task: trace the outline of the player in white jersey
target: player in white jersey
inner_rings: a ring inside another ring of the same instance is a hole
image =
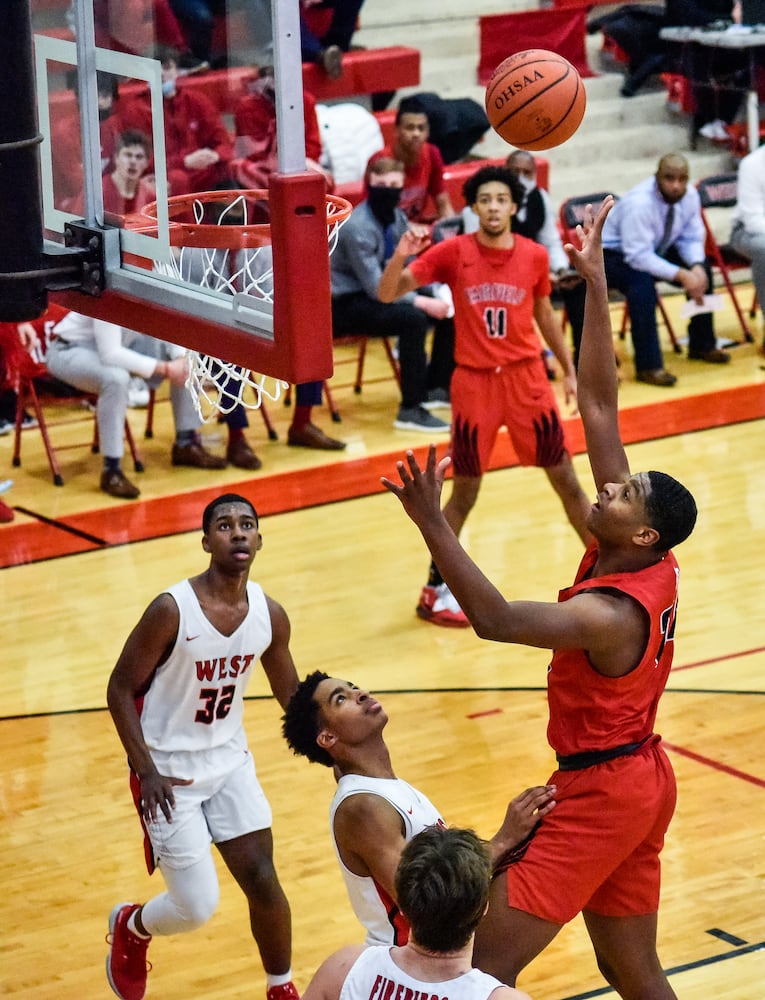
[[[304,994],[304,1000],[390,1000],[404,997],[408,1000],[529,1000],[527,994],[503,984],[497,979],[471,967],[474,932],[487,906],[492,864],[486,845],[471,831],[430,826],[415,836],[402,851],[395,878],[396,893],[411,928],[409,941],[401,947],[379,946],[352,946],[339,950],[322,964]]]
[[[335,769],[340,781],[331,807],[331,834],[354,912],[367,931],[367,944],[404,944],[408,934],[408,924],[400,910],[394,884],[396,871],[403,847],[424,828],[445,823],[436,809],[421,792],[396,777],[383,733],[388,717],[379,701],[354,685],[317,670],[304,679],[290,699],[283,721],[283,733],[293,752]],[[554,807],[554,786],[529,788],[510,802],[502,826],[488,844],[494,862],[523,843],[540,820]]]
[[[211,557],[205,572],[173,586],[153,600],[127,640],[109,680],[106,701],[129,760],[131,788],[144,828],[147,864],[151,873],[157,865],[163,874],[167,890],[143,904],[119,903],[109,917],[110,943],[106,972],[113,991],[124,1000],[142,1000],[147,980],[146,952],[151,936],[188,932],[208,921],[218,904],[219,886],[210,847],[211,840],[248,899],[251,927],[266,974],[269,1000],[298,1000],[291,978],[291,915],[274,867],[270,807],[257,778],[242,723],[244,691],[259,660],[275,697],[284,709],[299,680],[289,648],[290,622],[283,608],[248,578],[251,565],[262,544],[256,511],[249,500],[236,494],[225,494],[212,501],[204,511],[202,547]]]

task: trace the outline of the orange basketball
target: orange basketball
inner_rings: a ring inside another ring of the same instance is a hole
[[[566,141],[578,128],[584,116],[586,101],[585,88],[577,70],[563,57],[554,52],[540,49],[530,49],[513,54],[500,63],[494,71],[486,88],[485,103],[489,121],[497,133],[512,146],[529,151],[550,149]]]

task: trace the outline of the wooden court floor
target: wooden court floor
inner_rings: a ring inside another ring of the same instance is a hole
[[[396,393],[391,383],[368,384],[360,398],[338,389],[344,423],[331,427],[324,412],[320,423],[350,443],[343,454],[302,453],[283,444],[287,413],[274,406],[281,442],[266,443],[256,414],[251,431],[265,468],[247,479],[234,469],[218,475],[169,468],[167,414],[147,452],[140,502],[113,503],[94,490],[99,461],[84,450],[64,453],[66,486],[53,488],[32,433],[9,500],[19,508],[15,524],[0,528],[1,628],[6,662],[0,718],[3,901],[0,992],[12,996],[76,1000],[111,996],[104,974],[106,918],[114,903],[160,892],[160,877],[144,874],[138,824],[128,794],[124,759],[105,706],[105,680],[133,623],[156,592],[205,566],[198,525],[203,504],[226,488],[247,493],[261,510],[264,541],[252,574],[287,608],[293,627],[292,649],[301,675],[318,667],[368,687],[381,697],[391,717],[387,735],[398,774],[425,790],[449,821],[492,834],[511,796],[548,777],[554,760],[545,740],[545,652],[482,642],[472,634],[434,628],[417,620],[413,610],[428,562],[419,536],[378,481],[406,448],[424,444],[390,429]],[[690,485],[702,511],[695,534],[679,549],[682,577],[675,663],[658,721],[678,776],[679,802],[664,854],[660,955],[680,1000],[765,999],[765,771],[761,745],[765,713],[765,617],[762,580],[765,561],[765,373],[761,356],[752,345],[737,348],[727,371],[703,370],[677,358],[680,392],[668,393],[624,381],[622,422],[633,468],[665,468]],[[262,782],[273,806],[277,865],[293,911],[295,979],[303,987],[325,954],[362,936],[350,912],[330,845],[327,816],[333,785],[331,772],[290,755],[279,734],[279,710],[256,675],[249,691],[246,725]],[[573,574],[580,548],[540,472],[515,467],[510,447],[502,441],[463,539],[473,555],[509,597],[552,599]],[[209,924],[190,935],[153,941],[148,998],[230,1000],[263,995],[264,977],[249,933],[245,901],[221,866],[222,902]],[[535,1000],[569,1000],[610,995],[594,964],[582,923],[577,918],[525,972],[519,983]],[[10,443],[0,438],[0,473],[9,472]],[[568,423],[576,450],[582,446],[577,419]],[[586,457],[574,459],[583,482],[588,482]]]

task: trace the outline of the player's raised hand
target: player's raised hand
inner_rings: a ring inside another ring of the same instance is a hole
[[[397,254],[407,259],[421,253],[431,245],[431,239],[429,227],[419,224],[410,224],[410,226],[402,235],[396,249]]]
[[[421,469],[412,451],[407,451],[405,460],[397,462],[397,469],[401,481],[400,485],[383,476],[381,483],[400,500],[406,512],[419,527],[432,518],[441,518],[440,498],[445,474],[452,460],[447,455],[437,462],[436,445],[430,445],[425,468]]]
[[[597,277],[603,273],[602,234],[603,225],[614,204],[614,197],[608,194],[601,204],[597,214],[594,214],[592,205],[587,205],[583,223],[577,226],[576,233],[581,245],[581,250],[569,242],[565,244],[564,248],[572,264],[580,275],[586,280]]]

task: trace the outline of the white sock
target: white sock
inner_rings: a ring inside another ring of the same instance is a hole
[[[286,973],[277,975],[266,973],[267,983],[267,989],[288,984],[292,979],[292,972],[290,967]]]

